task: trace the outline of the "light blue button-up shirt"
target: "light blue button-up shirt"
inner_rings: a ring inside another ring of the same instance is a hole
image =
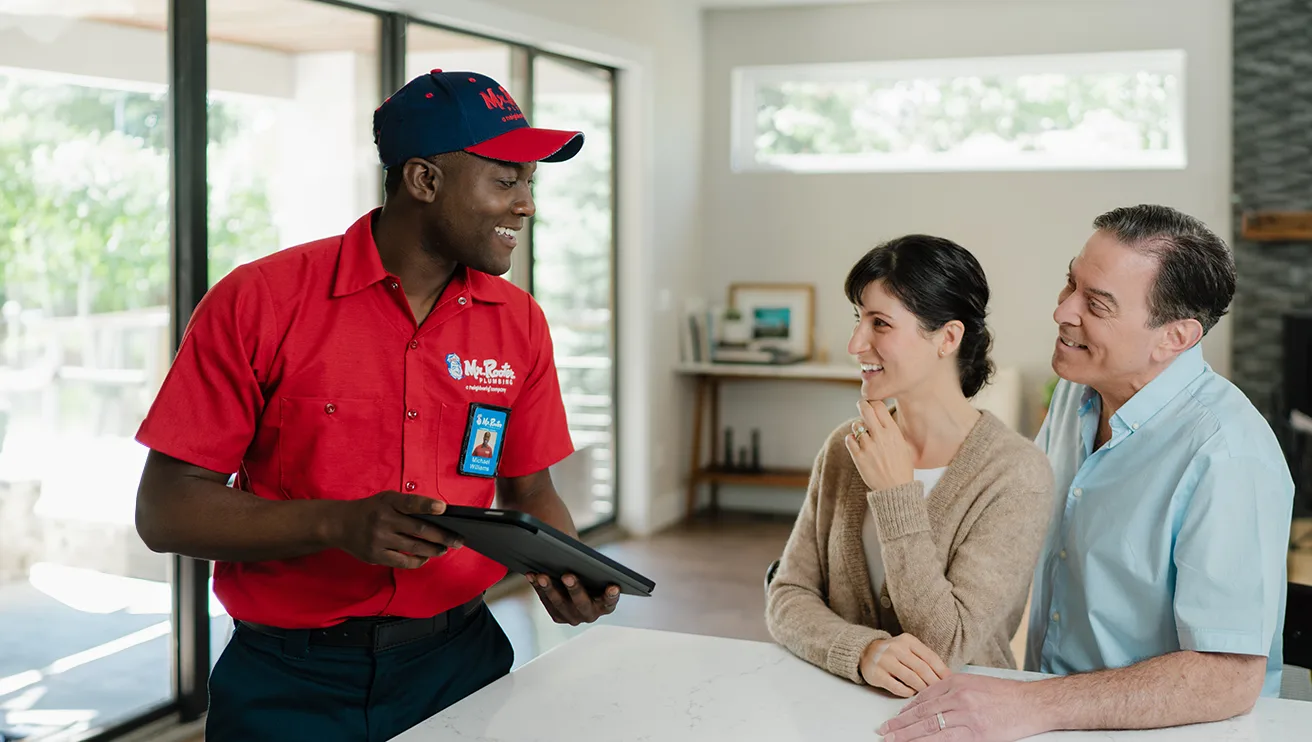
[[[1263,696],[1278,696],[1281,677],[1282,635],[1287,587],[1286,562],[1294,485],[1280,447],[1267,423],[1238,388],[1206,366],[1198,346],[1184,353],[1110,417],[1111,439],[1094,451],[1102,398],[1090,388],[1062,380],[1055,389],[1047,418],[1036,440],[1053,464],[1057,496],[1047,540],[1036,569],[1025,668],[1059,675],[1121,667],[1179,650],[1267,656]]]

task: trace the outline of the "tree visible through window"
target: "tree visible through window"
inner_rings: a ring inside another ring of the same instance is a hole
[[[915,63],[900,63],[897,75],[881,74],[877,64],[864,76],[854,70],[825,72],[798,67],[795,74],[775,69],[757,75],[751,69],[740,72],[738,97],[739,115],[749,128],[739,131],[735,162],[739,169],[934,169],[958,167],[1093,166],[1183,167],[1182,75],[1168,64],[1144,65],[1139,70],[1115,68],[1103,71],[909,75]]]
[[[146,92],[33,81],[0,74],[0,180],[5,186],[0,205],[0,306],[10,302],[11,311],[39,312],[46,316],[73,316],[155,307],[166,313],[169,294],[169,191],[158,186],[169,181],[165,89]],[[254,180],[211,183],[211,189],[224,195],[210,201],[209,240],[212,267],[226,274],[253,245],[272,245],[275,241],[265,185]],[[240,118],[229,103],[210,102],[210,149],[221,151],[240,130]]]
[[[536,172],[535,193],[540,209],[533,228],[533,291],[550,324],[560,381],[575,454],[555,468],[552,473],[578,527],[584,528],[606,521],[614,514],[615,404],[613,381],[615,350],[612,339],[614,247],[613,217],[612,74],[603,68],[540,57],[535,62],[534,124],[541,127],[583,130],[586,142],[580,153],[568,162],[542,165]]]

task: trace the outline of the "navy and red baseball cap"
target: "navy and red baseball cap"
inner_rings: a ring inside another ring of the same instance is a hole
[[[435,70],[412,80],[386,100],[374,113],[373,128],[380,159],[385,167],[397,166],[414,157],[427,157],[448,152],[463,151],[495,160],[517,163],[565,161],[579,153],[584,139],[582,132],[533,128],[505,88],[489,77],[473,72],[448,72]]]

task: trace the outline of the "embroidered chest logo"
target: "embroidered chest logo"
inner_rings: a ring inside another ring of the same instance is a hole
[[[449,375],[455,380],[461,380],[464,375],[461,358],[456,353],[449,353],[445,359]]]
[[[466,390],[483,392],[506,393],[516,380],[516,373],[508,362],[500,363],[495,359],[475,360],[461,360],[457,354],[451,352],[446,358],[449,376],[458,381],[463,380],[467,382]]]

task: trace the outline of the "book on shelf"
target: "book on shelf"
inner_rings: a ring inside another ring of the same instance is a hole
[[[680,328],[681,358],[683,362],[703,363],[712,362],[715,331],[714,311],[703,307],[694,307],[684,313]]]

